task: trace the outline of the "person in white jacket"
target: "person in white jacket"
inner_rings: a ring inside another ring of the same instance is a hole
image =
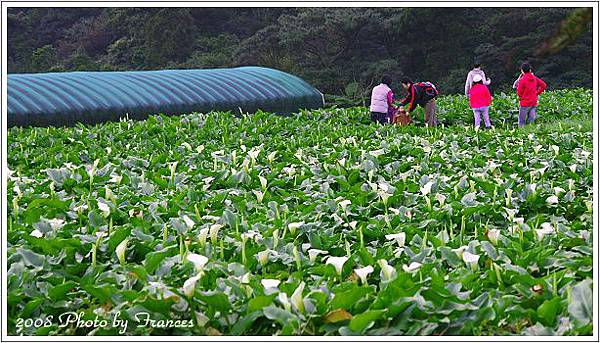
[[[476,75],[480,75],[483,81],[483,84],[487,86],[491,83],[491,79],[486,78],[484,71],[481,68],[481,64],[478,62],[476,62],[473,69],[468,73],[465,85],[465,94],[468,98],[469,92],[473,84],[473,77]]]

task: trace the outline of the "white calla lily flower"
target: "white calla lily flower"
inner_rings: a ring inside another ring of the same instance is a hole
[[[259,251],[256,255],[257,260],[258,260],[262,267],[263,266],[267,264],[269,257],[271,254],[272,250],[268,249],[265,250],[260,252]]]
[[[421,192],[423,196],[427,196],[431,191],[431,189],[433,185],[433,181],[428,181],[425,185],[420,188],[420,192]]]
[[[561,187],[554,187],[553,189],[555,193],[556,196],[557,194],[557,196],[561,194],[561,193],[565,193],[567,191]]]
[[[384,191],[380,190],[377,191],[377,192],[382,201],[386,206],[387,204],[387,203],[391,195],[391,194],[388,193]]]
[[[389,184],[388,184],[384,182],[378,182],[378,188],[382,190],[382,191],[387,193],[389,190],[390,189]]]
[[[63,219],[59,219],[56,218],[48,220],[48,222],[53,230],[57,230],[64,226],[65,222]]]
[[[377,157],[382,155],[385,154],[385,150],[383,149],[377,149],[379,150],[374,150],[369,152],[370,155],[377,158]]]
[[[248,156],[252,159],[255,160],[258,156],[260,154],[261,150],[260,148],[254,147],[248,152]]]
[[[281,282],[280,280],[276,279],[262,279],[261,282],[261,284],[265,290],[273,288],[277,288]]]
[[[260,191],[256,190],[252,190],[252,191],[255,195],[258,203],[262,203],[262,202],[264,198],[264,193]]]
[[[419,270],[422,265],[421,263],[417,262],[413,262],[409,265],[403,265],[403,269],[404,271],[409,273],[413,273]]]
[[[347,206],[351,204],[352,202],[349,200],[344,200],[340,202],[339,205],[345,212],[347,207]]]
[[[267,188],[267,179],[262,176],[258,175],[261,185],[262,188],[265,189]]]
[[[277,298],[279,301],[284,307],[286,311],[291,312],[292,307],[288,297],[286,293],[284,292],[280,292],[282,293],[279,293]]]
[[[445,202],[446,198],[446,196],[440,193],[437,193],[435,197],[438,202],[439,202],[440,206],[443,206]]]
[[[111,178],[110,178],[109,182],[119,184],[121,183],[123,177],[121,175],[115,174],[111,174]]]
[[[218,234],[219,230],[224,226],[220,224],[214,224],[212,225],[211,226],[209,232],[210,237],[213,242],[216,242],[218,237]]]
[[[108,216],[110,213],[110,207],[105,203],[101,201],[97,201],[98,207],[104,214],[106,216]]]
[[[404,252],[405,249],[403,248],[396,248],[394,251],[394,257],[399,258],[401,257],[403,252]]]
[[[345,256],[339,257],[331,256],[326,260],[326,265],[333,265],[335,268],[338,275],[342,274],[343,267],[345,263],[348,259],[349,258]]]
[[[549,196],[546,200],[546,203],[549,205],[554,205],[558,204],[559,200],[557,196],[555,195],[551,195],[553,196]]]
[[[248,284],[250,281],[250,272],[245,273],[247,274],[242,275],[239,279],[242,284]]]
[[[309,261],[312,263],[314,263],[316,259],[316,257],[320,254],[327,255],[328,253],[328,251],[321,250],[317,249],[309,249],[308,251],[309,257]]]
[[[209,233],[209,228],[204,228],[199,231],[199,240],[202,246],[203,246],[206,244],[206,240]]]
[[[36,229],[35,229],[29,234],[32,236],[38,238],[40,238],[44,236],[42,232]]]
[[[372,273],[374,270],[374,269],[371,265],[362,268],[354,269],[354,271],[356,274],[360,279],[363,285],[364,285],[368,284],[367,279],[368,275]]]
[[[183,289],[185,295],[189,297],[192,297],[195,291],[197,281],[201,278],[200,274],[197,275],[188,279],[184,282]]]
[[[463,251],[462,258],[466,265],[470,267],[473,271],[477,269],[480,256],[480,255],[473,254],[467,251]]]
[[[567,182],[569,190],[573,190],[573,189],[575,185],[575,181],[572,179],[568,179]]]
[[[389,265],[387,261],[383,259],[378,260],[378,262],[381,269],[380,276],[382,280],[382,281],[386,282],[395,279],[397,273],[394,267]]]
[[[125,263],[125,255],[127,247],[128,241],[130,239],[125,239],[120,243],[118,244],[115,250],[117,256],[120,263],[123,264]]]
[[[246,241],[255,239],[259,235],[258,232],[254,231],[251,230],[243,233],[240,235],[242,239],[243,242],[247,242]]]
[[[303,220],[302,222],[298,222],[290,223],[288,224],[288,228],[292,234],[295,234],[296,230],[306,223]]]
[[[193,253],[189,253],[191,254],[188,254],[186,259],[194,265],[196,272],[201,272],[204,268],[204,267],[208,262],[208,258],[202,255],[197,254]]]
[[[528,185],[527,188],[530,192],[531,193],[535,193],[536,191],[537,185],[536,183],[532,183]]]
[[[406,233],[402,232],[401,233],[393,234],[389,234],[385,235],[385,238],[388,240],[395,240],[397,243],[399,247],[403,247],[405,245]]]
[[[581,156],[585,159],[587,159],[591,154],[591,152],[584,150],[581,151]]]
[[[553,224],[547,223],[549,222],[545,222],[541,224],[541,228],[535,229],[537,239],[541,241],[543,239],[545,235],[549,235],[554,233],[554,229],[552,225]]]
[[[496,229],[491,229],[487,231],[487,236],[491,243],[495,245],[497,244],[500,234],[500,230]]]
[[[302,281],[293,293],[290,299],[293,306],[296,310],[302,313],[305,311],[303,298],[302,293],[305,287],[305,283],[306,282]]]
[[[168,167],[170,171],[171,175],[174,175],[178,164],[178,161],[173,162],[167,163]]]
[[[195,223],[189,216],[185,215],[183,216],[183,220],[188,228],[188,229],[192,229],[194,227]]]
[[[463,256],[464,251],[467,249],[467,246],[461,246],[461,247],[454,249],[451,250],[456,253],[461,259]]]
[[[210,318],[209,318],[204,314],[200,312],[196,311],[195,310],[195,315],[197,324],[199,327],[203,327],[209,322]]]

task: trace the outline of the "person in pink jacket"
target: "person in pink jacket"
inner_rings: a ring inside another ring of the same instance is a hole
[[[387,74],[382,76],[381,83],[373,88],[371,98],[370,108],[371,116],[371,120],[383,124],[391,123],[392,115],[397,109],[396,107],[392,105],[394,101],[394,96],[390,86],[392,82],[392,78]]]
[[[472,86],[469,91],[469,102],[474,114],[475,128],[478,129],[481,121],[480,116],[483,116],[484,122],[487,129],[491,128],[491,125],[489,117],[489,106],[491,105],[492,99],[491,95],[487,87],[484,83],[483,79],[481,75],[474,75],[473,80]]]
[[[481,69],[481,64],[478,62],[476,62],[473,69],[468,73],[465,85],[465,94],[468,98],[469,92],[473,84],[475,75],[479,75],[481,77],[483,84],[487,86],[491,83],[491,79],[486,78],[485,72]]]

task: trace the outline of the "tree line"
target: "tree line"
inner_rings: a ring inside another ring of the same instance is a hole
[[[298,75],[324,92],[351,98],[363,98],[385,73],[391,74],[396,88],[399,77],[406,75],[418,80],[430,80],[437,84],[441,93],[462,93],[466,75],[476,60],[480,61],[485,72],[492,80],[491,90],[495,91],[508,90],[517,76],[520,63],[526,59],[533,65],[535,74],[547,81],[550,89],[592,86],[593,45],[591,9],[555,8],[8,8],[8,73],[90,70],[112,71],[123,70],[152,70],[168,68],[209,68],[254,65],[272,67]]]

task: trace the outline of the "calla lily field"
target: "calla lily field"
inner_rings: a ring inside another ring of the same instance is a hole
[[[475,130],[465,96],[442,96],[438,103],[441,127],[422,128],[422,111],[414,114],[415,126],[371,125],[367,108],[325,108],[284,116],[261,112],[239,115],[224,112],[198,113],[174,117],[159,115],[140,121],[124,120],[91,126],[79,125],[63,128],[11,128],[8,132],[8,329],[10,335],[592,335],[593,195],[592,90],[574,89],[541,94],[538,120],[522,129],[516,128],[516,97],[502,94],[495,97],[490,113],[495,129]],[[62,321],[65,313],[78,313],[78,320]],[[129,321],[127,326],[111,326],[115,318]],[[109,325],[86,325],[104,319]]]

